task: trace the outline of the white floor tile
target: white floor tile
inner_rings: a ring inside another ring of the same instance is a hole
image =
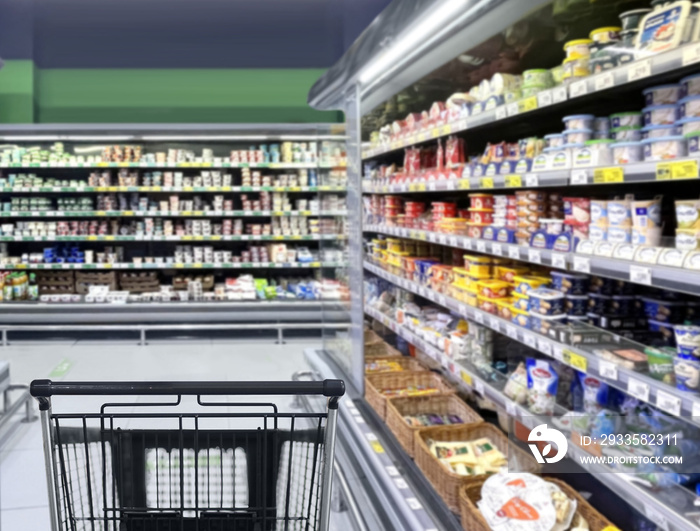
[[[0,517],[1,529],[10,531],[31,531],[46,530],[50,529],[50,519],[48,505],[41,507],[35,507],[28,509],[24,509],[4,510],[0,511]]]

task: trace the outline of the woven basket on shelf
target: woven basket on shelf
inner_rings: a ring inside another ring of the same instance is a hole
[[[530,455],[522,450],[509,444],[508,438],[494,425],[484,423],[479,424],[439,427],[433,427],[420,429],[415,432],[415,462],[451,510],[457,513],[460,509],[459,500],[459,489],[464,485],[485,479],[487,475],[463,476],[459,475],[447,469],[431,452],[427,441],[431,440],[445,442],[467,442],[486,437],[510,460],[514,457],[510,452],[514,452],[521,471],[536,472],[540,468]]]
[[[435,388],[441,394],[453,394],[454,390],[447,381],[440,376],[432,372],[427,371],[415,372],[405,372],[383,373],[365,376],[365,398],[370,405],[379,415],[384,421],[386,418],[386,409],[387,397],[381,392],[384,390],[397,390],[412,387]]]
[[[481,498],[481,490],[485,479],[483,479],[463,486],[460,490],[460,508],[462,525],[465,531],[490,531],[490,528],[477,506]],[[552,478],[546,478],[546,480],[555,484],[571,499],[577,500],[577,512],[586,519],[591,531],[601,531],[610,526],[615,526],[594,508],[569,485],[559,480]]]
[[[384,341],[379,341],[381,342],[365,345],[364,349],[365,357],[386,357],[388,356],[393,357],[398,356],[402,356],[401,352],[397,350]]]
[[[483,422],[482,417],[465,403],[462,399],[455,395],[439,395],[420,397],[405,397],[388,399],[386,409],[386,424],[394,434],[401,445],[412,458],[415,454],[415,432],[422,428],[409,425],[404,417],[409,415],[414,416],[425,414],[448,415],[455,415],[461,418],[464,424],[477,424]]]
[[[420,361],[414,358],[406,356],[403,356],[399,354],[399,356],[365,356],[365,374],[383,374],[391,372],[412,371],[412,372],[423,371],[429,371],[428,367]],[[402,368],[398,371],[393,369],[386,369],[367,372],[367,366],[368,364],[378,360],[388,360]]]

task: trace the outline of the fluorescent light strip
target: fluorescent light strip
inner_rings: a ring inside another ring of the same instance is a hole
[[[269,136],[262,135],[244,136],[246,135],[222,136],[203,136],[191,135],[189,136],[144,136],[140,139],[144,141],[215,141],[242,140],[249,141],[256,140],[270,140]]]
[[[434,8],[433,12],[408,31],[405,35],[401,36],[395,43],[360,73],[359,78],[360,83],[365,85],[389,74],[402,57],[413,52],[417,48],[424,44],[430,38],[431,34],[439,30],[439,28],[455,17],[459,11],[467,9],[467,0],[448,0]]]
[[[60,135],[29,135],[25,136],[4,136],[0,137],[0,140],[13,142],[52,141],[102,141],[106,142],[111,141],[131,141],[135,140],[135,136],[82,136]]]

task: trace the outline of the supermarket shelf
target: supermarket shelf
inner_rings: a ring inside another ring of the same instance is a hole
[[[436,124],[428,129],[421,130],[386,144],[363,151],[362,158],[368,159],[418,144],[464,131],[477,129],[484,126],[506,121],[518,116],[545,109],[549,112],[559,109],[569,102],[574,103],[585,98],[593,98],[600,93],[644,82],[653,82],[654,77],[679,71],[700,61],[700,43],[692,43],[667,52],[651,56],[584,79],[573,83],[544,91],[535,96],[495,108],[470,117],[442,124]]]
[[[700,397],[664,384],[648,376],[600,359],[595,354],[550,338],[515,325],[497,316],[468,305],[407,280],[394,275],[371,263],[365,262],[365,269],[380,277],[385,279],[404,289],[427,299],[456,313],[464,318],[475,322],[503,334],[544,354],[590,375],[643,401],[655,406],[669,414],[689,422],[700,424]]]
[[[139,236],[133,235],[127,236],[113,235],[49,236],[0,236],[0,242],[128,242],[209,242],[232,241],[332,241],[346,239],[345,235],[329,234],[327,235],[298,235],[294,236],[270,235],[230,235],[196,236],[191,235],[177,236]]]
[[[455,531],[462,529],[457,520],[402,449],[393,440],[393,436],[368,406],[362,396],[352,385],[339,367],[325,353],[307,348],[305,357],[310,366],[324,378],[340,378],[346,381],[346,395],[340,403],[339,416],[339,431],[343,434],[340,438],[354,457],[354,465],[360,467],[374,493],[381,501],[380,508],[389,520],[381,529],[424,531]]]
[[[80,263],[46,264],[18,264],[14,265],[0,264],[0,270],[112,270],[116,269],[125,270],[166,270],[181,269],[196,270],[200,269],[215,270],[248,269],[308,269],[348,267],[345,262],[319,262],[297,263],[250,262],[248,263],[176,263],[170,264],[148,263],[137,264],[131,263],[112,263],[88,264]]]
[[[541,423],[533,414],[504,395],[502,391],[492,386],[476,371],[468,369],[447,355],[435,345],[431,344],[419,337],[407,328],[370,306],[365,306],[365,313],[376,319],[408,342],[419,348],[442,367],[452,381],[466,392],[474,391],[484,398],[488,399],[514,419],[532,428]],[[671,531],[684,531],[690,529],[697,529],[696,525],[648,491],[631,482],[629,476],[614,472],[600,464],[590,464],[587,470],[610,489],[624,497],[627,502],[662,528]],[[687,506],[691,507],[695,497],[688,491],[679,486],[672,487],[672,495],[677,501],[688,500]],[[567,454],[578,462],[579,456],[588,455],[585,451],[571,443]]]
[[[621,280],[642,285],[671,290],[700,296],[700,271],[661,265],[638,261],[613,258],[591,254],[573,253],[563,253],[545,249],[534,249],[529,247],[434,232],[379,225],[366,225],[363,230],[367,232],[379,233],[430,242],[499,257],[507,257],[511,259],[552,267],[556,269],[567,270]],[[630,256],[637,256],[636,247],[630,246]],[[608,245],[598,249],[611,250]]]
[[[696,180],[700,175],[698,170],[699,158],[685,158],[672,162],[648,162],[632,163],[620,166],[595,167],[533,172],[525,174],[516,174],[463,178],[452,170],[444,170],[440,172],[434,172],[437,180],[427,181],[423,178],[407,179],[408,182],[388,184],[363,182],[363,193],[382,194],[399,193],[449,192],[460,190],[512,189],[544,187],[584,186],[594,184],[637,183],[673,180]]]
[[[29,169],[33,170],[40,169],[90,169],[123,168],[168,169],[212,169],[225,168],[280,169],[316,169],[320,167],[318,163],[235,163],[219,161],[215,162],[195,162],[173,163],[129,162],[103,162],[89,163],[67,162],[14,163],[10,162],[0,162],[0,169]]]
[[[268,210],[260,211],[247,211],[243,210],[225,211],[118,211],[90,210],[92,211],[6,211],[0,212],[0,217],[8,218],[31,217],[52,217],[56,218],[67,217],[264,217],[327,216],[347,216],[347,211],[272,211]]]
[[[73,192],[77,193],[110,192],[155,192],[214,193],[237,192],[258,192],[262,191],[269,192],[346,192],[348,187],[342,186],[322,185],[318,186],[290,186],[286,187],[272,186],[192,186],[188,187],[180,186],[50,186],[28,187],[0,187],[0,193],[16,194],[21,193],[60,193]]]

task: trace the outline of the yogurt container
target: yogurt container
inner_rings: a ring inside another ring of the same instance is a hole
[[[530,315],[528,311],[521,310],[512,306],[512,317],[511,322],[516,325],[524,328],[529,330],[531,327]]]
[[[539,288],[541,286],[545,286],[549,284],[550,280],[549,278],[530,275],[520,275],[514,277],[513,281],[515,285],[514,292],[526,295],[532,290]]]
[[[685,135],[687,142],[688,155],[695,157],[700,157],[700,131],[696,131]]]
[[[606,139],[595,139],[587,141],[583,148],[578,148],[574,154],[574,167],[603,166],[612,164],[613,158],[612,146],[615,142],[614,140],[605,138]]]
[[[610,119],[607,117],[595,117],[593,128],[594,132],[609,132],[611,128],[610,123]]]
[[[682,133],[677,124],[673,124],[671,125],[663,125],[647,126],[643,128],[641,132],[642,139],[655,138],[671,136],[676,136]]]
[[[550,134],[544,136],[546,148],[558,148],[562,146],[566,143],[565,136],[564,134]]]
[[[546,315],[558,315],[564,313],[564,302],[565,298],[562,292],[542,287],[539,287],[528,292],[531,314]]]
[[[643,296],[639,298],[643,303],[644,314],[648,319],[652,319],[658,321],[672,323],[682,321],[685,315],[685,303],[681,301],[670,301],[647,296]]]
[[[597,119],[593,115],[589,114],[585,114],[583,115],[573,115],[565,117],[562,120],[567,130],[589,130],[594,129],[594,126]]]
[[[608,217],[608,202],[605,200],[599,200],[593,199],[590,201],[591,213],[591,224],[600,226],[604,227],[608,226],[609,222]]]
[[[619,142],[638,142],[642,140],[643,135],[641,129],[637,127],[621,127],[612,129],[610,134],[611,138]]]
[[[700,231],[697,229],[677,229],[675,239],[675,247],[680,250],[686,250],[690,251],[700,248]]]
[[[592,139],[593,133],[592,129],[570,129],[564,131],[565,140],[566,144],[583,144],[588,141]]]
[[[668,105],[655,105],[647,107],[643,109],[643,116],[644,126],[657,125],[672,125],[680,119],[680,114],[681,110],[679,105],[673,104]]]
[[[614,244],[627,243],[632,243],[632,228],[614,227],[612,226],[607,228],[607,241]]]
[[[623,127],[633,127],[642,128],[642,116],[643,116],[641,112],[624,112],[622,113],[617,113],[610,116],[611,126],[613,129]]]
[[[644,148],[644,161],[656,161],[673,160],[687,155],[687,144],[684,136],[669,136],[671,137],[650,138],[642,141]]]
[[[565,324],[567,320],[567,316],[563,314],[557,315],[543,315],[530,312],[530,318],[531,330],[532,330],[543,335],[550,335],[552,328]]]
[[[572,316],[584,316],[587,314],[588,304],[588,296],[584,295],[567,295],[565,302],[565,308],[567,315]]]
[[[539,88],[547,88],[553,86],[553,81],[551,71],[547,69],[531,69],[523,71],[523,81],[522,88],[529,88],[535,87]]]
[[[546,234],[551,235],[560,235],[563,231],[564,219],[540,219],[539,221],[540,225],[544,230]]]
[[[700,387],[700,361],[678,357],[673,360],[676,383],[676,386],[679,390],[693,392],[697,392]]]
[[[687,359],[700,360],[700,326],[688,325],[676,325],[674,328],[676,342],[678,355],[680,358]]]
[[[679,118],[700,117],[700,95],[691,95],[686,97],[679,101],[680,109],[680,114]]]
[[[589,230],[589,240],[593,242],[607,241],[607,236],[608,230],[607,226],[590,225]]]
[[[551,271],[552,285],[554,289],[567,295],[583,295],[588,292],[589,288],[590,278],[588,275],[556,271]]]
[[[612,306],[612,296],[598,293],[588,293],[588,304],[589,312],[597,314],[610,314]]]
[[[595,43],[602,43],[604,44],[609,43],[616,42],[620,40],[621,27],[603,27],[592,30],[589,36],[591,40]]]
[[[688,118],[683,118],[677,122],[676,127],[680,126],[681,130],[674,134],[681,134],[685,136],[696,132],[700,131],[700,118],[694,117],[686,117]]]
[[[641,200],[632,202],[632,209],[633,226],[644,228],[657,228],[661,227],[661,207],[663,196],[658,196],[651,200]]]
[[[631,142],[620,142],[611,145],[613,156],[613,164],[625,164],[639,162],[643,159],[644,153],[644,148],[641,142],[629,141]]]
[[[525,295],[520,293],[514,292],[513,297],[512,304],[516,309],[529,312],[530,308],[530,304],[528,295]]]
[[[675,210],[677,223],[679,229],[696,230],[700,229],[700,200],[696,199],[690,200],[679,200],[675,201]]]
[[[681,79],[682,93],[684,97],[700,95],[700,74],[694,74]]]
[[[590,61],[589,57],[578,57],[565,59],[563,64],[564,70],[564,80],[573,80],[589,76],[590,74]]]
[[[567,59],[571,59],[586,58],[590,56],[590,47],[592,43],[593,45],[593,40],[589,39],[578,39],[567,42],[564,46],[564,49],[567,55]]]
[[[647,14],[651,12],[651,9],[635,9],[637,10],[632,10],[622,13],[620,17],[622,24],[622,30],[624,31],[637,30],[641,21]]]
[[[662,233],[661,228],[647,228],[633,227],[632,232],[632,242],[634,245],[653,246],[660,246]]]
[[[677,104],[683,96],[683,88],[681,84],[669,84],[649,88],[643,91],[643,93],[645,100],[647,106],[654,106],[672,104]]]

